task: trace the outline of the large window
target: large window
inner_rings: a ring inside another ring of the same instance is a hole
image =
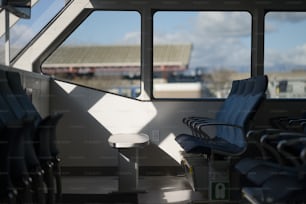
[[[271,98],[306,98],[306,24],[306,12],[268,12],[265,17],[265,59],[264,64],[265,68],[265,72],[269,77],[269,81],[270,81],[268,89]]]
[[[4,37],[0,37],[0,64],[5,64],[5,44]]]
[[[155,98],[222,98],[226,97],[231,87],[232,80],[248,77],[250,76],[251,64],[251,15],[247,12],[211,12],[163,11],[155,12],[154,19],[154,71],[153,94]]]
[[[42,65],[42,72],[48,74],[53,75],[57,78],[73,82],[74,83],[126,96],[135,98],[139,95],[140,89],[140,26],[141,22],[139,13],[134,11],[93,11],[82,23],[65,41]]]
[[[10,29],[10,58],[12,59],[32,40],[50,21],[65,5],[69,0],[40,0],[36,1],[32,0],[34,4],[31,10],[31,19],[19,19]]]

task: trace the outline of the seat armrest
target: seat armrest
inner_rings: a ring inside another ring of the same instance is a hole
[[[248,138],[259,138],[263,136],[263,135],[267,135],[268,133],[268,135],[278,133],[283,131],[284,130],[273,128],[266,128],[264,129],[260,129],[252,130],[248,131],[247,135],[245,136]]]
[[[196,127],[199,131],[200,130],[204,127],[209,126],[224,126],[236,128],[243,129],[243,127],[235,124],[226,123],[218,122],[205,122],[207,123],[202,123],[197,125]]]
[[[206,122],[208,123],[203,123],[198,125],[195,127],[196,131],[197,131],[202,134],[206,135],[210,138],[214,138],[216,136],[215,134],[215,130],[211,130],[211,128],[209,132],[208,132],[207,128],[205,131],[205,128],[221,126],[235,128],[233,129],[238,129],[242,131],[244,131],[243,127],[242,127],[238,125],[226,123],[218,122],[210,122],[212,123]],[[243,135],[245,135],[244,133]]]
[[[306,137],[306,135],[304,133],[292,132],[278,132],[280,133],[272,134],[266,134],[261,137],[260,142],[263,143],[269,143],[269,141],[278,142],[282,140],[288,139],[299,138]]]
[[[302,167],[303,167],[305,159],[306,142],[306,138],[304,137],[300,138],[288,139],[282,140],[277,144],[277,148],[279,152],[292,162],[297,168]],[[295,150],[297,151],[293,153],[287,150],[294,148],[295,145]],[[304,174],[304,172],[300,172],[303,174]]]
[[[302,118],[300,119],[293,119],[289,121],[289,125],[292,126],[298,126],[302,127],[303,125],[306,121],[306,119]]]

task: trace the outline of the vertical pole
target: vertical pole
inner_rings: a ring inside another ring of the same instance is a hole
[[[8,11],[6,10],[4,10],[5,14],[5,65],[9,66],[10,64],[10,32],[9,19],[9,15],[10,15]]]
[[[154,94],[152,92],[153,88],[153,66],[152,68],[153,62],[153,24],[152,13],[151,9],[145,9],[142,11],[141,26],[141,59],[141,95],[138,97],[142,100],[150,100],[152,95]]]
[[[264,29],[265,29],[264,25],[265,10],[261,8],[257,8],[253,11],[252,26],[252,56],[251,61],[252,65],[251,74],[252,76],[263,75],[264,73]]]
[[[138,189],[138,149],[136,148],[120,148],[119,151],[119,192],[136,192]]]

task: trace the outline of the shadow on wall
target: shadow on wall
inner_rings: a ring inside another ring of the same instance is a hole
[[[172,155],[167,152],[174,151],[172,147],[167,148],[167,143],[163,143],[163,140],[170,135],[172,135],[173,125],[161,124],[160,121],[164,121],[173,122],[173,118],[167,112],[162,114],[163,116],[158,116],[158,112],[155,106],[152,102],[144,102],[124,97],[66,83],[57,81],[51,81],[50,88],[50,110],[53,112],[57,111],[65,113],[63,118],[58,128],[58,135],[59,147],[61,151],[62,165],[67,166],[117,166],[117,150],[111,148],[108,143],[108,138],[111,134],[120,133],[132,133],[143,132],[149,135],[151,140],[151,145],[145,148],[140,150],[140,165],[152,166],[172,166],[179,165],[172,159]],[[164,148],[158,147],[162,143]],[[178,150],[174,149],[178,154]],[[179,119],[179,126],[181,124]],[[167,118],[162,117],[167,116]]]

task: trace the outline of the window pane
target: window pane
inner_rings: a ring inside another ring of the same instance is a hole
[[[65,41],[42,65],[42,72],[48,74],[53,75],[57,78],[70,81],[74,83],[130,97],[138,97],[140,88],[140,16],[138,12],[130,11],[94,11],[86,19]]]
[[[5,64],[5,43],[4,36],[0,37],[0,64]]]
[[[49,23],[49,22],[65,5],[69,1],[65,0],[38,0],[33,6],[31,10],[31,19],[19,19],[15,25],[11,27],[10,32],[10,55],[12,60],[32,39]]]
[[[154,18],[154,72],[153,93],[155,98],[222,98],[226,97],[231,87],[232,80],[248,77],[250,76],[251,57],[251,15],[246,12],[214,12],[160,11],[155,13]]]
[[[268,12],[265,18],[265,59],[264,64],[265,68],[265,72],[269,77],[270,82],[268,87],[270,98],[306,98],[306,28],[306,12]]]

